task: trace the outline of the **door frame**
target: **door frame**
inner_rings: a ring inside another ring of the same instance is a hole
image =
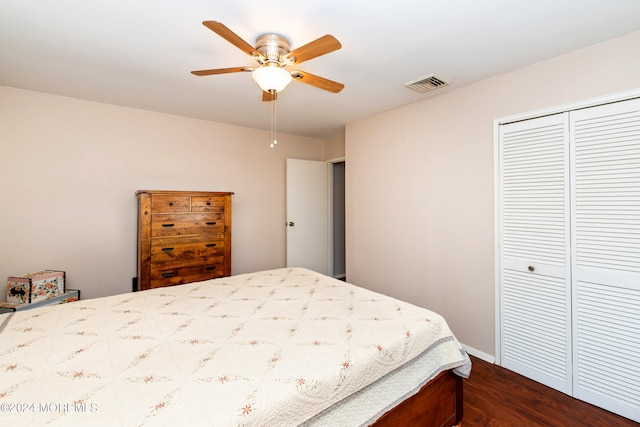
[[[344,157],[327,160],[311,160],[314,162],[323,163],[326,169],[326,210],[326,229],[324,230],[327,244],[325,255],[324,257],[326,262],[325,267],[328,276],[342,279],[346,277],[346,270],[344,274],[335,275],[334,245],[335,241],[334,234],[335,221],[334,214],[335,201],[334,196],[334,166],[339,163],[344,163],[346,168],[346,161]],[[285,209],[286,218],[285,223],[285,234],[289,233],[287,222],[291,220],[287,205]],[[285,244],[285,265],[288,265],[289,255],[289,245]],[[297,160],[305,161],[305,159],[288,158],[287,160]],[[287,234],[284,239],[288,242],[289,237]],[[346,252],[345,254],[345,271],[346,269]],[[289,201],[285,201],[285,204],[288,205]],[[288,197],[288,190],[285,191]]]
[[[346,277],[346,273],[340,277],[336,277],[335,273],[334,250],[333,251],[334,243],[334,214],[333,216],[334,208],[334,193],[333,189],[334,179],[334,165],[338,163],[345,163],[345,171],[346,169],[346,161],[345,157],[332,159],[327,161],[329,170],[328,173],[328,195],[329,199],[328,204],[328,261],[329,259],[328,267],[329,277],[342,278]],[[345,186],[346,188],[346,181]],[[346,266],[346,259],[345,264]]]

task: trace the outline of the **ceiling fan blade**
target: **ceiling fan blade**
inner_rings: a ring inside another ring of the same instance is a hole
[[[191,71],[191,73],[197,76],[203,76],[219,74],[232,73],[238,72],[253,71],[253,68],[245,67],[234,67],[230,68],[223,68],[217,69],[201,70]]]
[[[290,73],[294,79],[302,82],[316,87],[333,93],[338,93],[344,88],[344,84],[343,84],[302,71],[294,71]]]
[[[261,58],[262,56],[257,50],[243,39],[236,34],[223,24],[219,22],[215,21],[203,21],[203,25],[204,25],[211,30],[249,55],[255,58]]]
[[[297,64],[337,50],[343,46],[341,44],[337,39],[331,35],[325,35],[284,55],[284,59],[291,58],[296,58],[293,63]]]
[[[277,92],[270,93],[272,92],[263,91],[263,95],[262,98],[263,102],[267,102],[274,101],[277,99]]]

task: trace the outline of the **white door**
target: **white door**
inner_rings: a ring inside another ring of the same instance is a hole
[[[286,263],[288,267],[304,267],[323,274],[328,274],[329,255],[328,244],[329,239],[328,202],[329,198],[328,187],[328,172],[329,168],[326,162],[293,159],[287,159],[286,166],[286,228],[287,232],[286,243]]]
[[[571,112],[571,149],[573,154],[572,203],[575,219],[572,223],[573,246],[574,346],[574,396],[640,422],[640,302],[640,99],[636,99]]]
[[[568,125],[565,113],[500,126],[500,259],[501,365],[563,392],[571,394],[571,315],[570,260],[570,216],[568,144]]]

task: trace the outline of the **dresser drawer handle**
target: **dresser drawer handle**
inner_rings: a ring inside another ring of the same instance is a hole
[[[173,227],[174,227],[175,224],[171,223],[166,223],[168,224],[162,224],[162,227],[168,227],[166,228]]]
[[[211,271],[215,270],[216,266],[208,266],[204,269],[207,271]]]
[[[174,248],[172,247],[165,247],[167,248],[162,248],[162,251],[165,252],[170,252],[174,250]]]
[[[207,206],[211,206],[211,201],[207,201],[206,204]]]
[[[210,243],[205,245],[207,246],[205,247],[214,247],[218,245],[215,243]]]
[[[170,278],[173,277],[173,273],[171,272],[169,273],[164,273],[163,272],[162,277],[166,278]]]
[[[206,225],[213,226],[211,225],[215,225],[218,223],[214,221],[211,222],[206,222]]]
[[[169,204],[168,202],[169,206],[172,206],[170,207],[174,206],[174,202],[169,202]]]

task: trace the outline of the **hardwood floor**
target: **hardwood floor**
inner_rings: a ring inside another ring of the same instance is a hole
[[[464,403],[462,427],[532,427],[536,426],[553,427],[638,427],[640,424],[573,398],[569,396],[510,371],[471,356],[473,367],[470,378],[464,382]]]

